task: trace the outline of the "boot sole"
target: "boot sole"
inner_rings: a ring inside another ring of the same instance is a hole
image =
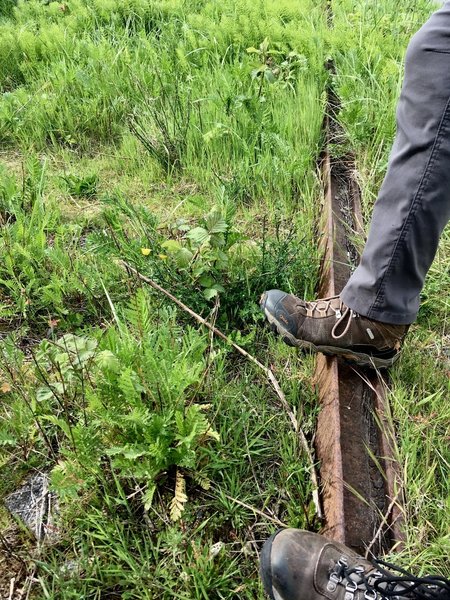
[[[347,348],[341,348],[336,346],[316,345],[311,342],[295,338],[291,333],[287,331],[279,321],[264,307],[264,313],[271,327],[272,331],[279,334],[287,345],[304,349],[317,353],[319,352],[328,356],[338,356],[345,359],[350,362],[362,367],[369,367],[377,369],[385,369],[390,367],[395,363],[399,356],[399,352],[394,356],[390,358],[382,358],[364,353],[356,352]]]
[[[283,530],[279,530],[274,534],[267,539],[263,546],[261,550],[260,557],[260,576],[263,583],[264,590],[271,600],[275,600],[275,597],[273,593],[272,576],[271,557],[272,545],[273,541],[278,534]]]

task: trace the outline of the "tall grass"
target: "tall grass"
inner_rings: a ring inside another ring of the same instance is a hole
[[[34,576],[30,580],[37,598],[262,598],[257,571],[257,548],[279,522],[316,529],[309,468],[286,416],[254,368],[231,353],[229,347],[192,328],[187,317],[125,275],[115,260],[125,258],[222,328],[263,361],[273,362],[286,395],[308,435],[312,434],[316,409],[311,385],[312,360],[300,359],[263,331],[257,301],[265,287],[293,287],[303,295],[313,296],[318,264],[313,225],[319,203],[316,164],[324,106],[324,23],[321,9],[309,0],[275,2],[242,0],[223,3],[137,0],[68,0],[63,3],[21,0],[0,24],[0,141],[5,164],[0,181],[0,245],[7,259],[0,267],[0,439],[1,497],[11,491],[25,475],[39,469],[49,473],[60,500],[59,543],[31,558],[18,540],[17,547]],[[0,510],[2,529],[12,536],[11,519]]]

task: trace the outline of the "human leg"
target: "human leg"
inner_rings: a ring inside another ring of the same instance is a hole
[[[395,360],[408,325],[415,320],[419,305],[419,297],[425,277],[435,255],[441,233],[450,217],[450,1],[443,8],[436,12],[411,40],[406,57],[404,82],[397,109],[397,133],[391,154],[387,174],[375,206],[368,238],[360,263],[339,297],[307,302],[278,290],[265,291],[261,299],[261,307],[269,321],[287,343],[328,354],[339,354],[362,365],[389,367]]]
[[[390,158],[387,173],[374,208],[369,234],[359,265],[340,295],[344,303],[358,313],[375,320],[393,324],[410,324],[415,320],[419,306],[419,297],[427,273],[435,255],[441,233],[450,217],[450,1],[443,5],[411,39],[406,55],[404,81],[397,109],[397,132]]]

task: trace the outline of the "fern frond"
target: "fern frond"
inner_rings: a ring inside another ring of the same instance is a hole
[[[150,483],[147,488],[143,496],[144,508],[147,512],[149,510],[152,504],[155,491],[156,491],[156,484],[154,483]]]
[[[151,326],[151,321],[147,295],[141,287],[132,300],[126,311],[127,320],[132,327],[138,331],[139,335],[142,340],[150,334]]]
[[[121,391],[125,398],[130,404],[134,402],[138,397],[138,396],[143,389],[139,381],[137,374],[129,367],[126,367],[122,372],[119,378],[118,384]]]
[[[185,491],[186,489],[186,484],[184,476],[178,469],[176,473],[175,492],[174,496],[171,501],[170,506],[170,517],[173,522],[175,522],[179,520],[185,507],[185,505],[188,499]]]
[[[193,480],[203,489],[207,491],[210,489],[211,485],[211,480],[207,477],[205,476],[201,473],[196,473],[192,475]]]

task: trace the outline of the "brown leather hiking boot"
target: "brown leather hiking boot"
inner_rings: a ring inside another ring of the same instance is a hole
[[[362,316],[343,304],[339,297],[332,297],[309,302],[302,300],[291,294],[278,290],[271,290],[263,293],[260,302],[261,309],[265,314],[273,330],[278,332],[287,344],[330,355],[339,355],[361,366],[370,366],[378,368],[385,368],[391,366],[399,356],[401,343],[409,327],[408,325],[391,325],[372,320]]]
[[[260,572],[265,590],[271,600],[399,600],[405,598],[412,600],[450,600],[450,581],[443,577],[433,576],[418,578],[400,568],[381,561],[369,561],[359,556],[342,544],[333,542],[318,534],[294,529],[286,529],[275,534],[265,542],[260,555]]]

